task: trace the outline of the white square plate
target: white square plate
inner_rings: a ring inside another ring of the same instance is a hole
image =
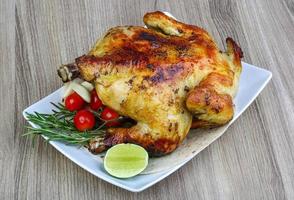
[[[210,131],[194,130],[188,136],[184,144],[192,148],[181,148],[181,146],[176,150],[178,154],[184,155],[185,160],[181,159],[174,160],[174,156],[166,156],[159,158],[149,160],[148,171],[152,171],[156,173],[138,175],[132,178],[126,179],[121,179],[110,176],[104,169],[102,158],[98,155],[94,155],[90,153],[84,148],[79,148],[75,146],[71,146],[58,142],[51,141],[50,144],[67,157],[78,165],[94,175],[108,182],[117,186],[133,192],[139,192],[148,188],[166,177],[177,170],[210,144],[221,136],[227,129],[245,110],[253,101],[263,89],[272,77],[272,73],[268,71],[246,63],[242,63],[243,70],[241,74],[238,93],[234,100],[235,108],[234,118],[225,126],[213,129]],[[48,96],[25,109],[22,113],[26,119],[26,113],[31,113],[35,112],[44,113],[51,113],[53,108],[50,102],[56,103],[61,102],[63,90],[63,88],[60,88]],[[164,164],[168,163],[172,163],[172,165],[166,166],[163,171],[157,172],[155,163],[160,161]],[[170,13],[165,12],[168,16],[173,17]],[[33,123],[29,123],[34,127],[36,127]]]
[[[222,135],[225,131],[244,111],[253,101],[263,89],[272,77],[272,73],[268,71],[246,63],[242,63],[243,69],[240,79],[239,90],[237,95],[234,100],[235,106],[235,114],[233,119],[225,128],[221,127],[219,128],[223,130],[216,135],[211,135],[201,147],[198,151],[188,156],[186,160],[180,163],[176,163],[165,171],[156,173],[138,175],[135,177],[127,179],[121,179],[110,176],[103,168],[103,161],[99,155],[93,155],[83,148],[79,148],[75,146],[66,145],[60,142],[51,141],[50,144],[67,157],[78,165],[94,175],[108,182],[125,189],[134,192],[139,192],[149,187],[163,179],[178,169],[194,157],[198,153]],[[63,89],[61,88],[25,109],[23,112],[24,117],[26,117],[26,112],[29,113],[37,112],[42,113],[51,113],[52,108],[53,108],[50,102],[56,103],[61,101]],[[35,124],[30,123],[34,128]]]

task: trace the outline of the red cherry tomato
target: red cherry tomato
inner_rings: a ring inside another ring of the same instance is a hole
[[[65,101],[65,105],[66,109],[68,109],[70,111],[74,111],[82,109],[86,102],[84,101],[82,97],[81,97],[75,92],[71,94],[67,97],[66,97]]]
[[[92,89],[91,96],[90,108],[94,110],[98,110],[102,105],[102,102],[99,98],[97,94],[95,88],[93,91]]]
[[[95,125],[95,118],[93,113],[85,109],[78,111],[74,117],[74,119],[73,119],[75,127],[80,131],[82,131],[91,130]]]
[[[119,118],[119,114],[115,111],[107,107],[105,107],[101,114],[101,118],[107,121],[110,120],[114,120],[114,121],[108,122],[106,124],[106,126],[110,127],[113,126],[117,126],[121,124],[117,121],[115,121],[115,119],[118,119]]]

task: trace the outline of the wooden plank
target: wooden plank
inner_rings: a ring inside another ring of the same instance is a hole
[[[13,120],[17,114],[15,111],[16,110],[15,85],[15,59],[14,52],[15,38],[14,29],[15,25],[14,20],[14,13],[15,5],[14,1],[2,1],[0,4],[0,27],[1,31],[0,36],[0,77],[1,81],[0,86],[0,94],[1,98],[0,103],[0,108],[1,114],[0,121],[0,135],[1,139],[0,152],[0,199],[12,199],[14,191],[14,185],[15,147],[14,143],[16,136],[17,131],[16,126],[17,121]]]

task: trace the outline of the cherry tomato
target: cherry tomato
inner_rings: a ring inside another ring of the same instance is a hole
[[[102,102],[99,98],[97,94],[95,88],[93,91],[92,89],[91,96],[90,108],[94,110],[98,110],[102,105]]]
[[[119,114],[115,111],[107,107],[105,107],[101,114],[101,118],[107,121],[107,120],[114,120],[119,118]],[[107,122],[106,125],[107,126],[109,127],[114,126],[118,126],[120,123],[117,121],[110,121],[112,122]]]
[[[95,125],[95,118],[93,113],[85,109],[78,111],[74,117],[74,119],[73,119],[75,127],[80,131],[82,131],[91,130]]]
[[[71,94],[67,97],[66,97],[65,101],[65,105],[66,109],[70,110],[68,111],[73,111],[80,110],[84,106],[86,102],[84,101],[82,97],[81,97],[75,92]]]

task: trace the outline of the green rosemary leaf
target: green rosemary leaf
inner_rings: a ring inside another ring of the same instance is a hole
[[[28,121],[29,121],[38,126],[37,128],[31,127],[27,127],[27,132],[23,136],[31,136],[35,137],[37,135],[42,135],[46,137],[46,142],[53,141],[59,141],[64,142],[67,144],[86,145],[91,139],[96,138],[104,138],[105,132],[104,128],[105,122],[96,129],[91,131],[80,132],[76,129],[72,120],[76,112],[72,112],[65,109],[64,105],[57,103],[59,104],[51,103],[56,108],[52,110],[53,114],[47,114],[35,112],[33,113],[26,113]]]

